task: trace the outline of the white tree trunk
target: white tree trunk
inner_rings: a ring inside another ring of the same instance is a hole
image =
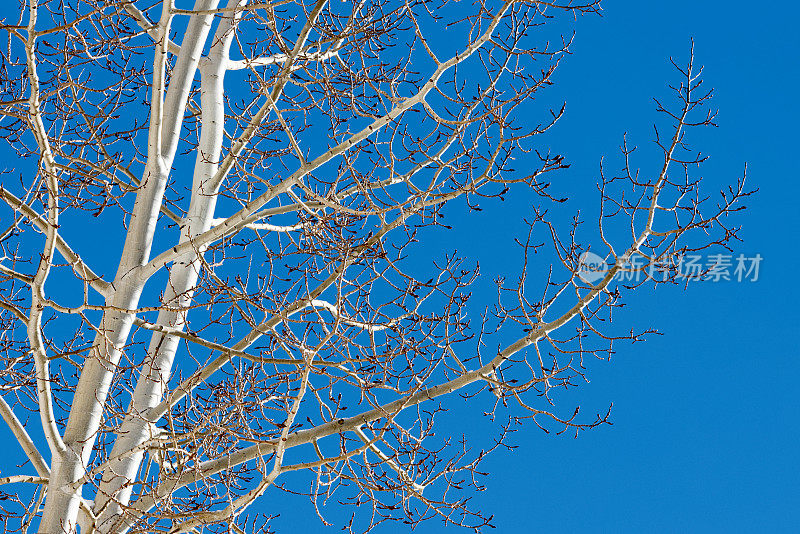
[[[164,71],[157,54],[154,76],[147,165],[135,203],[119,266],[108,302],[112,308],[105,312],[90,356],[86,360],[77,386],[64,435],[67,450],[60,454],[53,450],[52,472],[39,531],[43,534],[75,533],[81,494],[81,480],[88,464],[114,373],[130,331],[135,315],[116,310],[136,308],[147,278],[141,277],[138,268],[148,261],[172,160],[175,154],[187,98],[213,18],[209,14],[192,16],[172,75],[169,88],[164,99]],[[162,37],[168,35],[171,2],[164,2],[159,26]],[[219,0],[197,0],[195,10],[213,9]]]
[[[180,341],[178,337],[154,333],[151,339],[146,359],[125,418],[116,437],[110,456],[114,458],[105,469],[94,508],[97,514],[97,528],[100,533],[106,533],[130,499],[132,486],[144,455],[143,451],[127,454],[154,436],[154,426],[149,417],[149,410],[161,402],[169,378],[177,347]],[[218,28],[209,54],[200,66],[201,85],[202,131],[194,173],[190,204],[185,224],[181,231],[180,243],[186,242],[210,228],[213,219],[219,185],[213,181],[221,153],[224,129],[224,76],[235,25],[233,18],[226,18]],[[187,307],[191,302],[195,285],[201,269],[201,261],[193,251],[182,255],[173,265],[164,292],[164,304],[173,307]],[[186,320],[186,312],[161,309],[156,324],[182,329]],[[230,0],[229,7],[238,4],[238,0]]]

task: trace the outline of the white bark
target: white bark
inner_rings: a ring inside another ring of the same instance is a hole
[[[81,479],[88,464],[113,376],[133,321],[133,315],[116,310],[135,309],[147,278],[140,275],[140,267],[148,261],[162,200],[179,133],[186,100],[211,21],[211,15],[193,16],[186,34],[196,39],[181,50],[165,100],[165,44],[156,55],[149,132],[148,161],[134,207],[119,266],[107,303],[113,308],[105,313],[91,354],[86,360],[77,386],[64,435],[65,450],[54,452],[51,478],[39,531],[44,534],[75,533],[81,495],[80,488],[72,485]],[[158,28],[163,44],[169,32],[171,17],[171,2],[164,2]],[[198,7],[214,7],[216,0],[198,0]],[[172,107],[164,110],[164,100]]]
[[[5,400],[0,396],[0,415],[6,422],[11,429],[15,437],[22,447],[39,476],[47,478],[50,474],[50,470],[41,454],[33,441],[21,422],[13,412],[11,408]]]
[[[122,457],[106,466],[94,508],[98,516],[97,528],[99,533],[107,532],[129,501],[133,482],[144,455],[144,451],[122,456],[126,452],[136,449],[153,436],[153,425],[145,417],[149,410],[160,402],[163,396],[180,339],[175,336],[153,333],[146,359],[125,418],[117,435],[111,453],[111,458]],[[209,54],[200,67],[202,78],[201,94],[202,128],[192,187],[192,195],[186,221],[182,229],[180,242],[189,242],[197,235],[209,229],[213,218],[219,184],[212,184],[211,179],[215,174],[222,147],[224,127],[224,75],[230,47],[234,35],[235,19],[229,16],[219,25]],[[186,307],[191,303],[193,292],[201,267],[197,253],[193,250],[181,256],[173,265],[164,292],[164,304],[177,307]],[[186,320],[186,312],[164,309],[159,312],[157,324],[182,329]],[[238,0],[231,0],[229,5],[238,4]]]

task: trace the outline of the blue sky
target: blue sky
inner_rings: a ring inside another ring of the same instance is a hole
[[[705,83],[714,88],[719,128],[693,134],[693,144],[712,157],[702,171],[713,194],[726,182],[734,182],[747,161],[750,185],[760,189],[741,216],[743,243],[734,245],[734,252],[763,256],[759,281],[694,284],[685,292],[676,288],[643,288],[632,295],[621,318],[626,324],[655,327],[664,334],[633,345],[621,345],[611,362],[592,363],[589,375],[592,381],[571,396],[591,415],[613,401],[613,424],[579,435],[548,436],[530,425],[516,434],[517,451],[493,455],[484,467],[492,472],[485,492],[475,497],[481,508],[493,512],[498,532],[796,532],[799,528],[800,485],[796,457],[800,418],[797,407],[797,289],[790,276],[799,259],[795,241],[799,169],[796,157],[798,110],[797,95],[799,34],[793,29],[800,11],[792,2],[770,7],[743,1],[664,1],[618,0],[604,3],[604,16],[579,19],[573,53],[561,67],[554,92],[567,102],[567,116],[552,134],[553,145],[564,148],[570,164],[569,179],[595,182],[601,155],[611,167],[623,133],[642,147],[652,140],[653,96],[663,96],[672,72],[667,58],[686,59],[690,38],[694,38],[697,61],[705,66]],[[504,262],[497,254],[482,253],[472,231],[457,244],[463,253],[479,256],[485,278],[502,271]],[[420,531],[440,532],[434,520]]]

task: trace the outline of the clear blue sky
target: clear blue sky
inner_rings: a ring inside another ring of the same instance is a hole
[[[530,426],[515,435],[519,447],[513,454],[499,453],[486,462],[493,474],[486,491],[475,499],[493,512],[500,532],[800,532],[800,470],[797,459],[800,438],[797,285],[790,275],[798,264],[797,224],[800,177],[798,158],[798,98],[800,34],[795,27],[800,11],[796,3],[763,4],[740,1],[669,1],[615,0],[604,3],[604,16],[579,19],[573,54],[562,66],[554,91],[567,101],[567,116],[552,137],[554,145],[567,147],[570,179],[596,181],[599,158],[606,154],[610,166],[624,131],[640,146],[650,142],[655,115],[651,97],[662,95],[671,73],[667,58],[685,59],[690,37],[694,37],[697,61],[705,66],[705,81],[715,89],[719,128],[694,136],[695,145],[712,156],[702,173],[714,185],[734,181],[747,161],[751,185],[761,189],[741,218],[744,242],[734,246],[734,252],[764,256],[760,279],[754,283],[723,282],[695,285],[686,292],[676,289],[643,289],[630,299],[623,322],[656,327],[664,334],[637,345],[623,345],[610,363],[599,362],[590,366],[591,383],[573,395],[590,415],[613,401],[612,425],[581,434],[579,438],[548,436]],[[488,278],[503,265],[486,253],[481,265]],[[433,521],[422,532],[441,531]]]

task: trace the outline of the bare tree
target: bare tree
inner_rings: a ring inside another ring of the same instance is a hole
[[[267,531],[269,517],[249,506],[266,491],[285,491],[310,498],[323,521],[328,503],[362,506],[347,527],[363,531],[390,519],[413,525],[432,516],[477,529],[489,518],[468,504],[470,487],[480,485],[479,463],[490,450],[505,446],[508,428],[526,418],[547,430],[578,430],[605,423],[607,415],[580,419],[575,408],[556,408],[556,392],[584,378],[583,358],[610,355],[615,339],[640,339],[641,331],[620,336],[607,327],[624,293],[643,283],[679,283],[678,258],[687,251],[725,245],[737,235],[728,218],[746,192],[743,178],[716,199],[701,192],[694,172],[704,158],[685,143],[691,127],[713,124],[714,115],[692,60],[679,67],[670,102],[657,105],[665,120],[654,139],[664,156],[639,174],[625,143],[622,174],[602,175],[598,189],[601,210],[597,226],[557,225],[547,215],[563,204],[551,183],[566,160],[542,148],[536,138],[565,112],[538,109],[532,98],[547,85],[571,43],[559,36],[573,17],[599,11],[599,1],[477,0],[471,3],[424,0],[329,2],[220,0],[164,1],[26,0],[16,20],[3,20],[1,127],[8,155],[2,182],[0,293],[2,359],[0,411],[30,463],[0,483],[18,485],[4,495],[2,517],[7,532],[37,528],[41,533],[212,532]],[[510,284],[499,280],[497,303],[480,316],[465,309],[477,269],[453,254],[431,259],[414,256],[417,242],[442,223],[443,206],[455,203],[478,216],[479,202],[530,193],[529,231],[508,254],[523,261],[522,273]],[[499,437],[477,452],[457,438],[434,436],[435,421],[449,394],[469,397],[476,411],[497,415]],[[584,261],[592,241],[605,266],[587,282]],[[620,282],[621,273],[647,273],[640,282]]]

